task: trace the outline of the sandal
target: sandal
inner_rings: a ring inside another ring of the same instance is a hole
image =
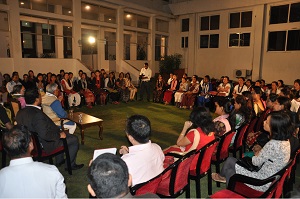
[[[213,180],[217,182],[226,183],[226,179],[223,179],[225,178],[221,176],[217,173],[212,173],[211,175]]]

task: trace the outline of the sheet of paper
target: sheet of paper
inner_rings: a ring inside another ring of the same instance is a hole
[[[104,149],[100,149],[94,150],[93,160],[94,160],[100,155],[104,153],[109,153],[116,154],[117,148],[108,148]]]

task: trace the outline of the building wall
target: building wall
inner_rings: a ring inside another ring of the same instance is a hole
[[[243,69],[252,70],[252,76],[247,76],[254,80],[262,78],[269,82],[274,80],[283,79],[286,84],[293,84],[294,79],[299,78],[299,71],[300,51],[267,52],[268,40],[268,31],[283,30],[300,29],[300,22],[296,22],[291,24],[283,24],[269,25],[269,14],[270,6],[299,2],[299,0],[288,1],[268,0],[250,0],[252,1],[228,0],[224,1],[220,0],[205,0],[201,1],[193,0],[184,2],[171,4],[170,7],[176,19],[170,21],[170,53],[179,53],[183,55],[183,68],[187,68],[188,75],[196,74],[202,76],[208,74],[212,77],[218,78],[223,75],[228,75],[231,79],[235,79],[234,69]],[[244,12],[245,11],[252,11],[252,27],[244,28],[229,29],[229,14],[236,12]],[[237,33],[240,32],[251,32],[250,47],[229,47],[228,42],[230,33]],[[213,15],[220,15],[220,27],[218,31],[199,31],[200,17]],[[219,48],[210,48],[204,49],[199,47],[200,43],[200,34],[208,34],[219,33]],[[181,32],[181,20],[188,17],[190,20],[189,32]],[[189,36],[189,48],[181,49],[181,37]]]

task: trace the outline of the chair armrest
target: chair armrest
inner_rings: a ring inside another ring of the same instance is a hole
[[[235,174],[229,179],[229,183],[227,189],[232,190],[230,191],[235,191],[236,184],[237,182],[244,183],[256,186],[261,186],[271,182],[277,181],[280,177],[279,175],[274,175],[268,178],[264,179],[263,180],[250,177],[239,174]]]

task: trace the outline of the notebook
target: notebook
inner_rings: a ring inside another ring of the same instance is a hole
[[[94,150],[93,160],[94,160],[100,155],[106,153],[111,153],[115,155],[117,150],[117,148],[107,148],[105,149],[98,149]]]

